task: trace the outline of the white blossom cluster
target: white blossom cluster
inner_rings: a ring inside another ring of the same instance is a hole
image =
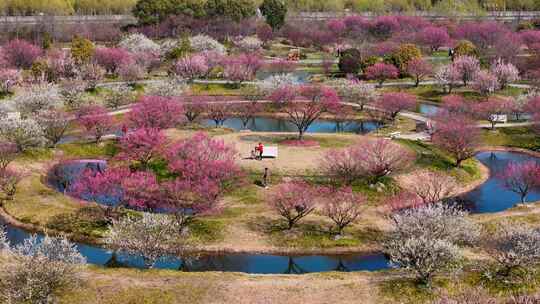
[[[139,33],[133,33],[126,36],[119,42],[118,46],[127,50],[133,53],[155,53],[159,54],[160,50],[160,45],[148,38],[144,35]]]
[[[44,144],[43,134],[41,126],[37,122],[37,121],[31,118],[21,118],[20,115],[7,115],[0,118],[0,137],[4,138],[6,141],[14,143],[20,151],[24,151],[32,147],[38,147]]]
[[[285,74],[275,74],[270,76],[259,83],[259,87],[263,92],[269,93],[281,87],[297,85],[298,83],[296,77],[289,73]]]
[[[147,95],[155,96],[170,97],[180,96],[188,90],[188,86],[183,78],[172,76],[167,79],[167,80],[154,83],[147,86],[146,91]]]
[[[25,87],[19,91],[17,93],[12,99],[12,101],[16,109],[24,116],[35,114],[43,110],[48,110],[61,107],[63,104],[62,99],[57,86],[50,83],[38,83]]]
[[[236,42],[236,45],[242,50],[248,52],[254,52],[259,51],[262,47],[263,44],[261,40],[255,36],[246,36],[248,37],[244,37]]]
[[[216,40],[209,36],[205,35],[197,35],[190,38],[190,43],[193,50],[197,52],[212,51],[216,52],[220,54],[225,54],[226,50],[225,46],[220,43]]]

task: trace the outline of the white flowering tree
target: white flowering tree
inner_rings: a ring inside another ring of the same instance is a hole
[[[254,36],[246,36],[248,37],[244,37],[236,42],[236,45],[242,50],[246,52],[255,52],[259,51],[262,47],[263,43],[260,39]]]
[[[152,268],[158,259],[171,253],[171,251],[180,252],[182,247],[179,243],[179,236],[178,232],[180,228],[175,220],[170,215],[144,213],[141,219],[129,216],[121,218],[120,220],[114,220],[112,225],[106,238],[106,242],[112,249],[129,254],[142,256],[146,267]]]
[[[132,53],[153,53],[160,54],[160,45],[156,43],[144,35],[139,33],[133,33],[126,36],[119,42],[118,46],[127,50]]]
[[[68,128],[70,122],[70,118],[69,114],[63,111],[59,110],[47,110],[41,112],[36,116],[36,120],[42,130],[42,134],[47,143],[50,147],[54,147],[63,137]]]
[[[107,92],[104,98],[105,106],[109,108],[116,109],[123,105],[129,104],[135,97],[133,91],[129,85],[121,84],[123,85],[116,86],[111,88],[110,92]]]
[[[18,111],[24,116],[35,114],[43,110],[48,110],[61,107],[63,105],[61,96],[56,85],[48,83],[39,83],[25,87],[18,92],[12,100]]]
[[[342,101],[359,105],[361,110],[363,110],[364,106],[372,102],[376,99],[377,95],[375,85],[369,83],[351,80],[344,79],[340,79],[329,82],[328,85],[334,87],[342,100]]]
[[[44,141],[42,129],[40,125],[34,119],[28,118],[24,119],[17,115],[12,115],[0,118],[0,137],[1,137],[10,142],[14,143],[19,151],[24,151],[32,147],[37,147],[42,145]]]
[[[288,86],[292,86],[298,84],[297,80],[292,74],[286,73],[281,74],[275,74],[268,77],[262,81],[258,84],[261,91],[268,94],[274,91],[279,88]]]
[[[13,87],[21,82],[22,78],[20,71],[15,69],[0,69],[0,93],[12,93]]]
[[[461,257],[459,248],[460,244],[470,243],[478,237],[479,231],[475,224],[465,217],[466,213],[454,207],[439,203],[401,211],[392,215],[393,229],[390,235],[383,243],[385,253],[389,255],[391,262],[403,269],[407,270],[414,274],[419,283],[429,285],[434,274],[454,268]]]
[[[502,268],[499,272],[504,275],[509,275],[511,271],[517,268],[524,268],[531,267],[540,263],[540,229],[531,228],[506,222],[501,224],[498,233],[489,237],[492,245],[490,249],[491,254]]]
[[[147,95],[154,96],[171,97],[180,96],[189,89],[189,88],[184,79],[180,77],[172,76],[165,80],[148,85],[145,91]]]
[[[461,82],[461,75],[457,69],[452,65],[444,65],[438,69],[434,76],[436,82],[444,89],[442,90],[448,93],[451,93],[453,88],[457,85],[460,80]]]
[[[59,93],[63,99],[64,105],[72,109],[78,108],[83,100],[83,96],[87,87],[87,83],[85,81],[78,79],[72,79],[70,80],[66,80],[62,81],[59,85]]]
[[[82,281],[81,268],[86,262],[85,258],[78,252],[74,244],[63,238],[55,238],[46,236],[41,240],[35,235],[13,249],[8,246],[4,232],[1,237],[4,252],[8,257],[5,262],[0,263],[0,298],[2,303],[54,303],[57,294],[79,286]]]
[[[493,63],[490,68],[491,73],[497,78],[501,89],[504,89],[510,83],[519,80],[519,71],[513,64],[509,63],[505,63],[502,59],[499,59]]]
[[[225,46],[220,43],[216,40],[209,36],[200,34],[202,35],[197,35],[190,38],[190,42],[191,46],[192,49],[197,52],[212,51],[216,52],[220,54],[225,54],[226,50]]]

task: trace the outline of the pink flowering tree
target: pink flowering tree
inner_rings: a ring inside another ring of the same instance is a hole
[[[459,167],[463,161],[472,157],[475,153],[480,140],[480,133],[474,121],[467,116],[460,114],[446,114],[448,115],[439,116],[435,122],[435,131],[431,138],[434,145],[447,152],[455,158],[455,166]]]
[[[368,67],[365,72],[367,79],[376,80],[381,87],[385,80],[389,79],[393,79],[397,78],[399,74],[399,70],[395,66],[391,64],[381,63],[377,63]]]
[[[215,122],[216,127],[223,126],[224,122],[228,119],[232,117],[234,113],[234,108],[230,104],[218,102],[207,102],[204,107],[207,117],[211,120]]]
[[[408,110],[413,110],[416,106],[416,99],[415,95],[410,94],[406,93],[396,92],[382,94],[375,104],[377,108],[387,114],[389,118],[393,121],[401,111]]]
[[[487,71],[478,71],[474,77],[474,81],[473,86],[474,89],[479,91],[482,95],[486,96],[491,94],[495,92],[500,86],[498,79],[495,75]]]
[[[325,153],[320,163],[320,170],[327,176],[331,178],[347,185],[351,185],[355,181],[365,176],[364,166],[358,161],[360,158],[358,154],[360,149],[352,148],[347,148],[345,149],[333,149]]]
[[[149,163],[163,154],[166,142],[166,138],[162,131],[158,129],[140,128],[132,132],[130,132],[119,139],[119,152],[116,157],[120,160],[131,162],[136,162],[144,170],[147,168]]]
[[[133,63],[134,61],[131,53],[126,50],[122,48],[104,48],[96,48],[94,55],[94,61],[101,66],[106,69],[107,72],[112,74],[117,72],[120,66],[127,64]]]
[[[286,221],[286,229],[290,230],[303,218],[305,217],[315,210],[317,199],[320,191],[314,187],[303,181],[294,181],[281,184],[279,184],[269,197],[267,203],[270,208]]]
[[[279,58],[271,61],[265,65],[265,69],[269,71],[269,72],[281,74],[293,72],[297,67],[297,63],[293,61],[291,61],[284,59]]]
[[[18,71],[20,70],[12,69],[0,69],[0,94],[6,94],[13,93],[13,87],[18,84],[22,81],[22,77],[20,72]]]
[[[471,107],[461,95],[447,95],[442,98],[442,107],[448,112],[454,114],[467,114],[471,112]]]
[[[82,108],[78,111],[76,115],[77,119],[77,123],[85,129],[87,133],[88,133],[94,137],[96,142],[97,142],[112,128],[113,122],[112,118],[108,114],[107,110],[100,106],[94,105],[96,106],[87,106]]]
[[[459,56],[453,61],[452,65],[455,70],[460,76],[461,80],[465,86],[470,82],[474,80],[475,75],[480,71],[480,65],[479,61],[475,57],[469,56]]]
[[[415,86],[417,87],[422,79],[428,76],[433,73],[433,67],[429,62],[422,58],[414,58],[408,62],[406,69],[407,74],[408,74],[414,78],[415,82]]]
[[[19,149],[18,149],[16,144],[6,141],[0,141],[0,171],[5,170],[10,163],[19,155]]]
[[[183,106],[184,110],[184,115],[189,123],[193,123],[205,112],[206,104],[207,100],[202,96],[193,95],[195,96],[185,96],[183,100],[184,100]]]
[[[145,96],[133,107],[132,111],[127,114],[127,120],[129,124],[135,128],[165,129],[173,127],[183,121],[183,109],[182,104],[173,99],[159,96]]]
[[[168,150],[166,154],[169,170],[180,178],[193,184],[208,180],[215,182],[219,185],[220,189],[229,187],[236,181],[240,174],[240,170],[236,163],[237,152],[232,146],[225,144],[223,140],[213,139],[204,133],[197,133],[193,137],[182,140],[172,145]]]
[[[209,72],[210,72],[210,68],[207,62],[206,57],[198,54],[189,57],[185,57],[180,59],[175,62],[172,68],[172,72],[176,75],[186,79],[190,82],[196,79],[206,77]]]
[[[393,195],[388,197],[384,200],[384,204],[386,208],[390,213],[394,213],[409,209],[417,208],[423,205],[423,201],[419,196],[414,193],[405,190]]]
[[[438,84],[443,88],[443,92],[451,93],[453,88],[455,87],[458,82],[462,81],[462,76],[459,70],[452,64],[451,64],[440,67],[435,74],[434,77]]]
[[[322,214],[324,215],[333,221],[338,235],[342,235],[344,228],[355,222],[361,214],[366,201],[365,197],[360,194],[354,193],[350,187],[345,187],[347,188],[333,189],[325,193],[322,210]]]
[[[234,63],[229,63],[224,66],[223,75],[224,78],[229,81],[232,82],[235,88],[239,88],[243,82],[248,81],[255,79],[255,75],[254,71],[249,68],[248,66],[240,64]]]
[[[457,186],[455,179],[447,174],[442,173],[440,172],[424,170],[414,172],[411,177],[407,179],[408,181],[404,183],[403,188],[407,189],[418,196],[422,200],[422,204],[426,205],[429,204],[433,204],[441,202],[446,197],[450,196]]]
[[[513,64],[509,63],[505,63],[505,62],[499,59],[492,64],[490,68],[491,73],[496,77],[499,83],[501,89],[505,89],[508,84],[515,81],[519,80],[519,72],[517,68]]]
[[[304,134],[312,123],[319,118],[325,113],[336,107],[340,101],[338,96],[335,90],[326,86],[314,85],[305,85],[297,88],[290,86],[284,86],[275,90],[269,97],[277,108],[287,114],[287,120],[296,126],[299,134],[298,139],[302,140]],[[303,100],[296,100],[298,99],[305,99]]]
[[[10,41],[2,47],[2,53],[6,61],[10,66],[21,69],[26,69],[30,68],[35,61],[42,55],[42,49],[24,40],[15,39]]]
[[[528,193],[536,187],[540,187],[540,165],[535,161],[529,161],[521,163],[511,162],[506,167],[499,175],[499,179],[503,187],[519,195],[521,203],[524,203]]]
[[[126,82],[130,85],[134,85],[137,81],[143,80],[146,74],[146,71],[144,67],[136,63],[125,63],[121,65],[120,65],[118,69],[118,75],[122,80]]]
[[[253,120],[256,114],[261,112],[265,109],[264,108],[262,104],[255,101],[252,101],[254,102],[235,104],[233,108],[233,112],[236,117],[240,118],[241,121],[244,129],[247,129],[249,122]]]
[[[378,139],[366,140],[355,146],[355,148],[359,150],[356,154],[358,155],[358,159],[367,177],[372,179],[372,181],[377,181],[381,178],[398,172],[406,168],[411,165],[414,159],[414,155],[411,151],[392,141],[387,139],[377,138]]]
[[[450,38],[446,29],[442,27],[429,26],[421,30],[418,35],[419,35],[418,40],[423,44],[429,47],[432,51],[436,51],[441,47],[446,45],[450,43]]]
[[[512,99],[500,98],[490,98],[485,101],[476,104],[473,108],[475,114],[478,118],[486,120],[491,123],[491,129],[494,130],[496,124],[500,122],[500,115],[507,115],[512,113],[512,109],[514,102]]]

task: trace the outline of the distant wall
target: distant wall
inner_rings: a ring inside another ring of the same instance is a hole
[[[136,23],[136,18],[130,15],[85,15],[63,16],[51,16],[45,15],[43,16],[0,16],[0,25],[12,24],[23,25],[35,25],[45,23],[69,24],[86,23],[102,23],[125,24]]]

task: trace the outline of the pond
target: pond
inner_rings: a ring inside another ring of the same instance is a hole
[[[439,111],[440,107],[437,105],[432,104],[428,103],[419,103],[418,108],[418,112],[429,116],[434,115]]]
[[[285,73],[291,75],[293,79],[294,79],[296,84],[303,84],[308,83],[312,74],[309,71],[305,70],[296,70],[289,73]],[[280,74],[266,70],[259,70],[256,75],[256,79],[259,80],[264,80],[268,78],[273,75]]]
[[[190,258],[185,263],[182,259],[175,257],[163,258],[156,263],[154,267],[160,269],[169,269],[185,271],[208,271],[241,272],[253,274],[300,274],[316,272],[335,271],[347,272],[352,271],[373,271],[387,269],[391,267],[387,258],[381,253],[366,254],[328,255],[304,255],[288,256],[261,254],[228,254],[202,255]],[[142,257],[132,255],[116,254],[106,249],[95,246],[77,243],[77,249],[86,258],[88,263],[109,267],[121,267],[144,268],[144,263]],[[13,246],[21,243],[31,236],[28,232],[10,225],[5,225],[8,239]]]
[[[511,152],[481,152],[476,155],[476,159],[489,168],[490,172],[489,179],[484,183],[472,191],[463,196],[467,204],[468,209],[474,213],[488,213],[502,211],[511,208],[521,201],[518,194],[506,189],[502,186],[500,177],[497,175],[511,162],[521,162],[533,160],[540,161],[538,158],[521,153]],[[527,201],[535,201],[540,200],[540,189],[534,189],[526,197]]]
[[[339,122],[327,120],[316,120],[311,124],[307,130],[308,133],[332,133],[345,132],[361,134],[365,134],[380,128],[380,125],[371,121],[365,121],[351,120]],[[298,130],[295,125],[283,119],[262,117],[256,117],[247,124],[247,129],[258,132],[297,132]],[[223,127],[230,128],[239,131],[245,129],[240,118],[230,118],[224,122]],[[203,121],[204,125],[213,127],[216,126],[215,122],[209,119]]]

